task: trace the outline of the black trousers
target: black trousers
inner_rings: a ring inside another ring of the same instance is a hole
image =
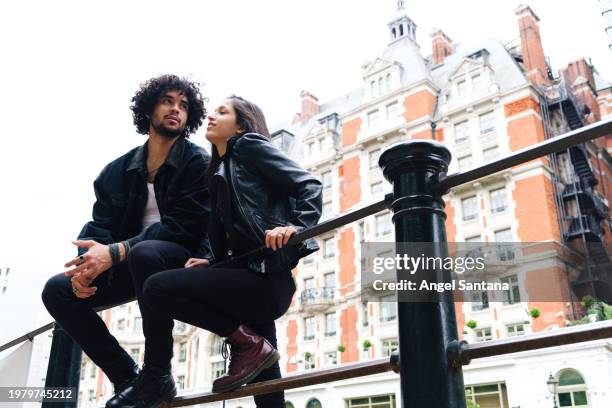
[[[70,277],[59,274],[52,277],[47,281],[42,293],[42,300],[49,312],[66,332],[76,341],[97,366],[101,367],[112,383],[119,383],[130,377],[136,364],[108,330],[104,322],[93,309],[97,307],[112,305],[137,299],[141,311],[145,341],[145,364],[169,371],[173,350],[173,319],[165,315],[157,314],[142,301],[142,287],[147,278],[161,271],[183,266],[190,256],[190,252],[178,244],[165,241],[148,240],[140,243],[133,247],[128,256],[127,261],[115,266],[112,275],[107,271],[99,275],[91,284],[98,288],[94,295],[86,299],[79,299],[72,292]]]
[[[281,316],[287,310],[280,310],[276,300],[278,290],[268,277],[251,272],[245,269],[237,269],[205,267],[175,269],[157,273],[146,280],[143,290],[145,303],[158,313],[186,322],[225,337],[237,329],[240,324],[246,324],[277,348],[277,342],[274,320]],[[285,408],[284,391],[254,397],[257,407],[266,408]],[[279,364],[275,363],[252,381],[257,382],[281,377]]]

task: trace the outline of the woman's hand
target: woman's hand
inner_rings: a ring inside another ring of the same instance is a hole
[[[186,268],[197,267],[208,267],[210,264],[209,260],[207,259],[193,258],[189,258],[185,265]]]
[[[272,248],[273,252],[286,245],[291,236],[297,233],[296,229],[291,226],[287,226],[283,227],[277,227],[272,230],[265,230],[265,244],[267,248]]]

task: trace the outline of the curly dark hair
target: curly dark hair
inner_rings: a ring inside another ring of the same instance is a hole
[[[153,78],[142,84],[132,99],[133,104],[130,108],[133,113],[133,120],[138,133],[145,135],[149,133],[150,119],[146,115],[151,115],[160,97],[168,91],[180,91],[187,97],[189,104],[187,122],[184,130],[181,136],[188,137],[192,134],[202,125],[207,113],[204,103],[205,100],[200,93],[199,84],[177,76],[168,74]]]

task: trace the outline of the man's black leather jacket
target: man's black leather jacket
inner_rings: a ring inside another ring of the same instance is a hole
[[[174,143],[165,162],[156,174],[154,188],[161,219],[141,232],[144,211],[148,195],[146,176],[147,141],[143,146],[135,148],[107,165],[94,182],[96,201],[93,207],[93,220],[85,224],[77,238],[85,240],[93,240],[105,244],[127,240],[132,247],[143,240],[164,240],[180,244],[192,252],[193,257],[209,257],[210,253],[206,232],[210,212],[209,193],[205,173],[211,155],[205,150],[182,137]],[[86,251],[79,248],[80,254]]]
[[[237,205],[238,212],[245,224],[249,226],[253,237],[263,246],[265,239],[265,230],[270,230],[278,226],[292,226],[299,232],[316,224],[320,218],[322,207],[322,186],[321,182],[282,152],[264,136],[252,132],[229,139],[228,144],[234,144],[228,151],[228,161],[229,175],[224,174],[224,166],[220,166],[212,179],[221,177],[227,184]],[[309,239],[303,243],[290,247],[285,247],[262,259],[248,263],[251,270],[262,273],[272,273],[290,269],[296,266],[299,259],[319,249],[315,239]],[[209,236],[215,262],[226,259],[230,256],[223,253],[220,241],[224,239],[222,226],[217,216],[213,214],[209,226]]]

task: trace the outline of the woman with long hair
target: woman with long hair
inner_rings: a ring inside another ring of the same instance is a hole
[[[296,288],[291,272],[301,258],[317,250],[318,246],[313,239],[291,246],[286,245],[292,235],[317,223],[320,217],[322,204],[322,187],[320,181],[288,157],[271,142],[263,113],[256,105],[238,96],[230,96],[210,115],[206,137],[212,144],[212,159],[205,175],[210,191],[211,214],[208,230],[213,259],[189,259],[184,268],[165,271],[151,276],[144,284],[144,300],[159,313],[205,329],[225,338],[230,347],[230,361],[227,373],[213,382],[212,392],[228,392],[250,382],[279,378],[280,374],[274,321],[287,311]],[[255,396],[257,407],[284,408],[284,392]],[[269,248],[261,258],[242,262],[232,261],[238,256],[264,245]],[[213,262],[230,260],[230,266],[215,267]]]

